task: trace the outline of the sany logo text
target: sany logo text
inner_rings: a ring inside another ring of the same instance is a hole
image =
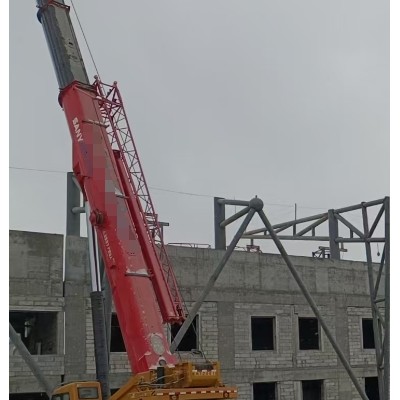
[[[72,122],[73,122],[74,127],[75,131],[76,139],[77,137],[78,142],[83,141],[82,133],[79,125],[79,121],[77,117],[75,117]]]

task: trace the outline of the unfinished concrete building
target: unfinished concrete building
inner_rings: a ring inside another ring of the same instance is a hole
[[[195,329],[189,331],[179,347],[182,358],[190,357],[190,349],[199,348],[208,359],[219,359],[222,365],[224,382],[238,386],[240,400],[354,400],[360,398],[311,310],[279,255],[235,251],[194,321]],[[50,382],[55,385],[72,380],[89,380],[95,378],[94,348],[89,293],[90,289],[88,266],[87,238],[17,231],[10,231],[10,297],[9,301],[10,321],[43,370]],[[376,364],[367,273],[365,263],[303,257],[291,257],[305,284],[312,294],[337,341],[371,400],[378,399]],[[189,308],[198,299],[209,277],[223,255],[221,250],[167,246],[184,299]],[[34,400],[43,398],[41,388],[14,346],[10,342],[9,365],[10,400]],[[130,371],[116,316],[113,314],[111,338],[111,387],[115,389],[127,381]],[[174,326],[169,334],[174,335]]]

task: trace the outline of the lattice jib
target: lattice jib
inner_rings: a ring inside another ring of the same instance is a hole
[[[161,264],[164,278],[168,286],[177,310],[182,310],[182,303],[174,274],[164,246],[161,232],[161,228],[150,196],[137,151],[125,112],[120,94],[116,84],[108,85],[96,80],[93,86],[96,88],[101,109],[102,116],[107,127],[107,131],[110,143],[113,149],[120,151],[122,160],[126,169],[129,173],[129,183],[134,194],[139,199],[138,203],[149,240],[152,244]]]

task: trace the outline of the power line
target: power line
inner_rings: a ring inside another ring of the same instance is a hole
[[[149,186],[149,189],[156,190],[173,193],[178,194],[193,196],[202,197],[212,198],[217,197],[212,195],[194,193],[179,191],[167,189],[154,187]]]
[[[162,191],[179,194],[186,195],[203,197],[214,198],[215,196],[203,194],[194,193],[179,191],[149,186],[149,189]],[[67,174],[67,171],[56,170],[44,169],[32,168],[18,167],[10,166],[9,169],[37,172],[43,172],[52,173]]]
[[[66,174],[68,172],[64,171],[57,170],[41,169],[32,168],[16,167],[10,166],[9,169],[22,170],[37,172],[41,172],[54,173]]]
[[[188,192],[175,190],[156,187],[149,186],[149,189],[170,193],[189,196],[210,198],[219,197],[223,196],[218,196],[207,194]],[[67,174],[67,171],[55,170],[46,169],[30,168],[10,166],[9,169],[28,171],[37,172],[54,173],[63,174]],[[280,207],[293,208],[295,204],[275,203],[268,203],[264,202],[265,205],[269,206]],[[308,209],[327,210],[327,208],[318,207],[304,206],[298,204],[298,208]]]

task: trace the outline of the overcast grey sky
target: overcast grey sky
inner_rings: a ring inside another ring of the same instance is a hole
[[[152,197],[161,220],[171,223],[166,232],[166,242],[213,243],[213,196],[250,200],[256,194],[266,202],[264,209],[273,224],[293,218],[295,202],[300,217],[389,195],[389,1],[364,0],[326,1],[322,0],[252,1],[235,0],[201,1],[133,1],[75,0],[75,4],[102,79],[106,82],[118,81],[124,100]],[[71,171],[71,142],[63,112],[57,103],[58,88],[42,28],[36,18],[35,1],[10,1],[10,167],[57,171]],[[10,168],[10,229],[57,233],[65,233],[65,200],[66,176],[62,173],[23,170]],[[95,72],[72,11],[71,13],[89,75],[93,76]],[[309,255],[319,244],[288,245],[289,251]],[[160,189],[204,195],[191,196],[159,190]],[[360,254],[355,250],[344,257],[353,258]]]

